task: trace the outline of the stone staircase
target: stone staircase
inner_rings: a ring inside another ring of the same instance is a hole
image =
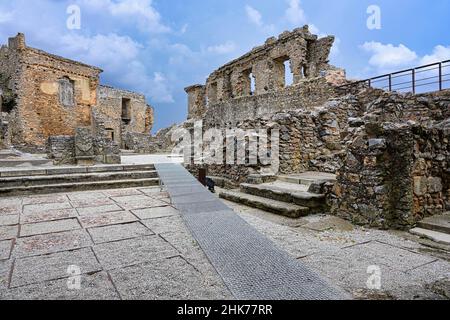
[[[85,167],[69,167],[35,168],[0,170],[0,196],[30,195],[37,194],[47,194],[59,192],[65,192],[121,188],[142,187],[159,185],[159,178],[154,166],[155,165],[117,165]]]
[[[411,230],[410,229],[410,233],[424,238],[429,239],[437,243],[446,245],[450,245],[450,211],[442,215],[438,215],[427,218],[417,224],[417,227]]]
[[[323,211],[326,206],[324,194],[316,193],[312,191],[317,186],[326,182],[335,182],[336,178],[335,175],[317,172],[305,172],[307,173],[284,176],[278,176],[276,181],[257,184],[244,183],[240,185],[240,190],[224,190],[220,192],[219,196],[224,199],[277,214],[293,218],[298,218],[309,214]]]

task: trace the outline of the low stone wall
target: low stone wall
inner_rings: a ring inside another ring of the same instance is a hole
[[[92,146],[86,152],[85,156],[91,157],[94,162],[108,164],[121,164],[120,150],[117,144],[110,140],[102,136],[93,136],[89,130],[82,131],[87,133],[82,135],[84,135],[83,139]],[[56,165],[77,164],[77,154],[75,146],[76,145],[75,136],[53,136],[48,138],[46,151],[50,160],[53,160]],[[77,134],[80,134],[81,130],[77,130]]]
[[[56,165],[75,164],[75,142],[73,136],[53,136],[49,138],[47,144],[47,152],[49,159],[53,160]]]

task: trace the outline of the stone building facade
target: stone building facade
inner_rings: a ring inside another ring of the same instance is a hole
[[[3,138],[4,142],[22,150],[34,152],[44,152],[50,137],[74,137],[76,132],[77,128],[89,128],[92,133],[98,131],[94,124],[101,123],[105,124],[106,136],[121,146],[121,137],[125,132],[138,133],[150,132],[153,122],[153,110],[147,104],[142,95],[100,86],[99,81],[99,76],[102,70],[98,68],[47,53],[27,46],[24,35],[19,33],[16,37],[10,38],[7,45],[0,47],[0,87],[2,91],[1,120],[4,133]],[[127,114],[122,117],[124,107]],[[100,119],[93,119],[96,114]]]
[[[127,148],[124,137],[125,133],[140,134],[149,136],[151,130],[153,125],[153,109],[146,103],[145,96],[137,93],[113,88],[105,86],[99,86],[98,91],[98,102],[95,108],[98,117],[102,120],[106,130],[111,140],[115,141],[123,150]]]

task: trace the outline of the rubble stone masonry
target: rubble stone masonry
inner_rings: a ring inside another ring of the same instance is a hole
[[[9,128],[12,144],[26,149],[43,148],[49,136],[66,135],[73,135],[77,126],[91,126],[91,109],[96,103],[96,92],[99,80],[100,69],[46,53],[40,50],[32,48],[26,46],[23,33],[14,38],[10,38],[8,46],[3,46],[0,50],[0,69],[3,73],[1,86],[13,94],[15,101],[14,115],[10,117]]]

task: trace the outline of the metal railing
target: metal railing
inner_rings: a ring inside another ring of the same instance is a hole
[[[371,87],[390,91],[420,93],[424,93],[436,91],[441,91],[446,89],[450,89],[450,60],[444,61],[417,67],[379,76],[365,80],[353,82],[342,86],[340,88],[350,87],[362,84],[366,84]]]

